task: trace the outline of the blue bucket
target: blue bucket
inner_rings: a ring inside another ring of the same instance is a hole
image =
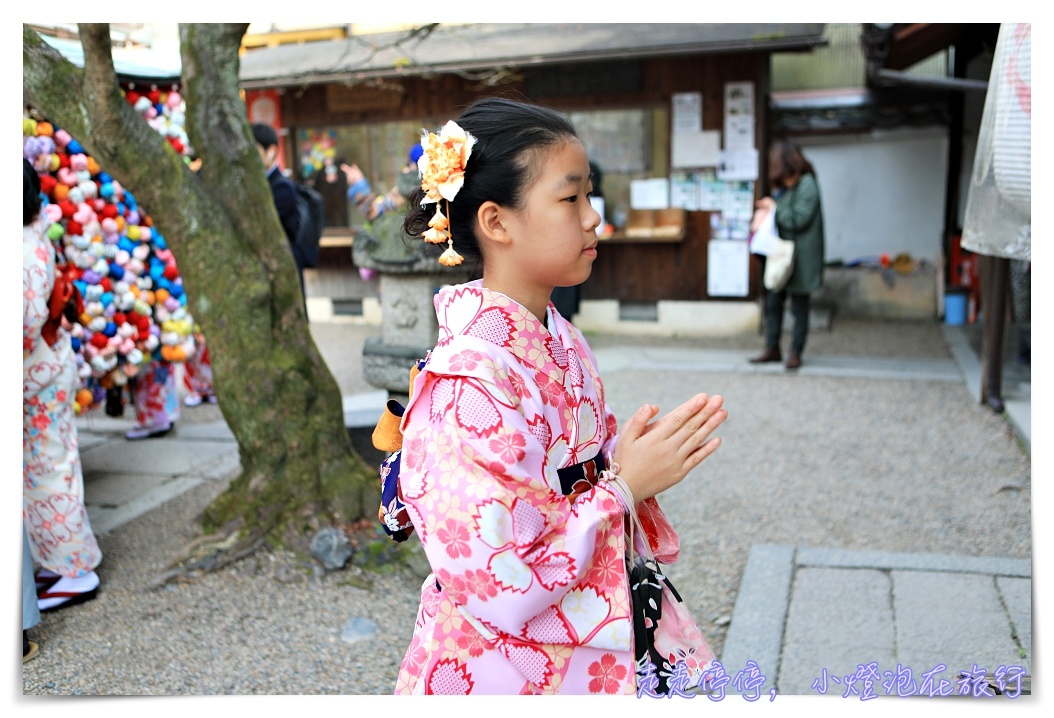
[[[967,313],[968,291],[966,288],[958,287],[951,287],[947,289],[945,296],[945,324],[951,326],[961,326],[966,323]]]

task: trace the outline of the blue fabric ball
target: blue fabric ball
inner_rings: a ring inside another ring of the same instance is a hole
[[[66,152],[70,155],[79,154],[85,153],[83,147],[76,139],[71,139],[66,148]]]
[[[117,331],[117,325],[113,322],[108,322],[106,326],[102,332],[105,336],[109,337],[113,337]]]

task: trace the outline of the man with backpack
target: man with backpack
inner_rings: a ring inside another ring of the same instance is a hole
[[[278,167],[278,137],[273,127],[263,123],[252,123],[251,129],[264,165],[267,169],[267,176],[280,220],[289,242],[296,262],[302,294],[306,306],[306,295],[303,276],[304,259],[297,245],[298,234],[301,226],[301,215],[298,207],[297,192],[293,182],[284,176]]]

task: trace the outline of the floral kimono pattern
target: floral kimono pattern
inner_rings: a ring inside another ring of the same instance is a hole
[[[606,406],[594,356],[582,336],[549,305],[548,329],[520,304],[475,282],[442,289],[434,299],[440,326],[439,341],[417,378],[404,414],[399,493],[434,571],[424,582],[415,631],[397,677],[396,694],[634,694],[635,672],[626,557],[625,508],[605,482],[576,487],[571,498],[563,494],[557,470],[614,451],[618,423]],[[677,537],[654,501],[648,501],[652,521],[662,527],[657,553],[675,557]]]
[[[134,402],[136,422],[140,426],[161,426],[174,423],[181,417],[174,364],[169,362],[154,359],[135,378]]]
[[[39,219],[23,229],[23,482],[23,521],[30,540],[30,551],[35,562],[61,575],[73,578],[89,573],[101,562],[102,556],[90,524],[84,501],[83,479],[79,456],[73,404],[79,381],[69,335],[64,329],[59,329],[57,342],[51,347],[41,336],[41,330],[48,317],[48,304],[54,282],[55,262],[54,248],[44,234],[44,219]]]

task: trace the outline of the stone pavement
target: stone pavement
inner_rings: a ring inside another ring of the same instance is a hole
[[[886,694],[880,683],[910,670],[919,690],[949,690],[955,693],[957,671],[978,668],[993,674],[1001,666],[1033,670],[1031,560],[823,549],[779,544],[753,546],[736,596],[735,607],[720,657],[730,675],[754,664],[766,679],[761,693],[799,694],[858,695],[870,685],[877,694]],[[92,415],[78,419],[89,516],[97,533],[106,533],[207,481],[225,481],[238,469],[238,446],[215,406],[186,409],[175,430],[163,438],[130,442],[123,437],[133,421]],[[857,377],[961,383],[976,400],[981,365],[964,329],[942,326],[953,359],[883,358],[810,354],[799,373],[803,376]],[[624,346],[617,339],[598,343],[597,359],[605,373],[624,369],[783,373],[782,365],[750,365],[745,360],[757,351],[644,345]],[[342,389],[354,388],[345,398],[345,416],[348,426],[372,426],[388,393],[337,377]],[[1028,451],[1032,445],[1029,383],[1015,382],[1004,387],[1008,422]],[[947,668],[939,675],[930,670],[942,664]],[[1013,668],[1005,677],[1012,686]],[[934,679],[923,686],[928,671]]]

